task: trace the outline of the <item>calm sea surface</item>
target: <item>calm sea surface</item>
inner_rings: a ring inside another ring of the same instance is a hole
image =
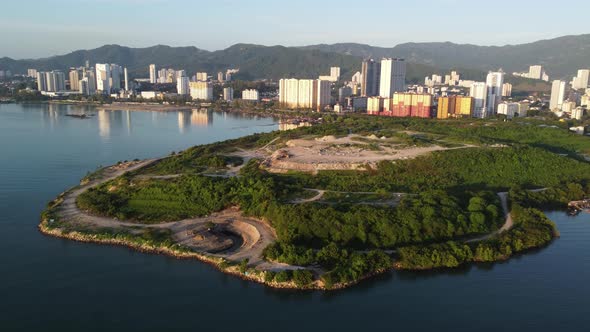
[[[558,224],[562,236],[547,248],[498,264],[472,267],[450,273],[391,273],[348,290],[330,293],[278,291],[222,274],[205,264],[134,252],[125,248],[76,243],[41,235],[36,228],[43,205],[62,191],[78,183],[80,178],[100,165],[109,165],[121,160],[160,156],[195,145],[279,129],[275,119],[196,111],[160,113],[149,112],[99,111],[92,108],[49,105],[25,105],[1,104],[0,109],[0,331],[383,331],[590,331],[590,213],[571,218],[559,211],[547,215]],[[67,113],[85,113],[93,115],[89,120],[66,117]]]

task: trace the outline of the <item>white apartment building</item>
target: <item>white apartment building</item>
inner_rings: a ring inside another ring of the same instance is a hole
[[[586,69],[580,69],[582,70],[578,70],[578,72],[577,76],[573,78],[572,84],[572,88],[578,90],[584,89],[588,88],[589,84],[590,74],[590,70]]]
[[[503,87],[504,81],[504,72],[491,72],[487,75],[486,84],[486,113],[484,117],[492,116],[492,115],[496,114],[497,109],[497,105],[501,102],[502,98]]]
[[[550,102],[550,110],[552,111],[557,110],[561,110],[563,102],[565,98],[565,89],[566,81],[556,80],[552,83],[551,97]]]
[[[185,76],[182,76],[177,79],[177,93],[180,95],[188,95],[190,91],[189,88],[189,78]]]
[[[331,84],[329,81],[304,79],[300,80],[296,79],[281,79],[279,83],[279,101],[281,105],[292,108],[311,109],[321,110],[330,104],[331,100]]]
[[[149,71],[150,83],[154,84],[157,83],[157,74],[156,65],[154,64],[150,64],[149,67]]]
[[[470,96],[474,98],[474,111],[473,116],[477,118],[481,118],[485,117],[486,112],[485,111],[487,92],[487,88],[485,82],[472,82],[470,89]]]
[[[190,90],[190,94],[193,100],[200,100],[211,101],[213,98],[213,87],[209,82],[190,82],[189,85]]]
[[[243,100],[254,101],[259,101],[259,91],[254,89],[247,89],[242,91],[242,98]]]
[[[111,75],[110,71],[111,67],[110,64],[96,64],[95,68],[96,72],[96,78],[97,86],[96,84],[97,89],[100,93],[104,93],[109,94],[111,89],[110,86],[110,81]]]
[[[394,92],[401,92],[405,91],[406,63],[404,59],[393,59],[389,58],[387,59],[382,59],[381,64],[380,89],[380,96],[383,98],[391,98]]]

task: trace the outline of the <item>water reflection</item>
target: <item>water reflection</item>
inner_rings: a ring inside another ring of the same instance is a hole
[[[125,112],[126,117],[127,129],[127,134],[130,136],[132,133],[131,114],[131,111],[127,110]]]
[[[98,129],[98,136],[103,140],[111,139],[116,135],[123,135],[130,137],[135,134],[133,129],[146,128],[145,120],[151,121],[151,127],[165,131],[171,126],[176,127],[179,134],[187,134],[194,128],[206,128],[219,125],[224,126],[228,125],[228,129],[235,130],[236,133],[245,129],[253,128],[251,124],[243,125],[245,120],[263,121],[270,120],[267,122],[256,124],[260,129],[255,132],[269,131],[266,127],[278,126],[278,118],[263,117],[255,114],[246,114],[238,112],[219,112],[208,109],[197,109],[181,111],[172,111],[168,112],[154,111],[109,110],[86,105],[77,105],[49,104],[29,104],[18,105],[24,110],[31,110],[38,111],[42,109],[46,111],[40,113],[43,125],[53,130],[59,126],[68,125],[82,128],[86,126],[88,121]],[[285,129],[295,127],[291,124],[281,124],[280,129]],[[74,115],[71,120],[66,120],[66,115]],[[88,117],[79,117],[86,114]]]
[[[190,112],[188,111],[179,111],[178,114],[178,123],[179,131],[181,134],[186,132],[190,127],[191,120],[190,117]]]
[[[191,119],[191,124],[194,126],[201,127],[205,127],[209,126],[213,124],[213,119],[212,112],[208,110],[198,110],[194,109],[196,110],[192,110]]]
[[[99,134],[101,138],[105,138],[105,139],[110,137],[110,121],[109,112],[108,112],[104,110],[99,110],[98,113],[98,122]]]

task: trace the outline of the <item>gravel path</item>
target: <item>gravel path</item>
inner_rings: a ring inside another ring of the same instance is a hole
[[[262,249],[276,241],[276,234],[270,226],[258,219],[243,217],[238,208],[230,208],[220,212],[211,214],[210,216],[157,224],[142,224],[120,221],[114,218],[91,215],[77,207],[76,200],[83,192],[116,178],[124,174],[150,165],[159,159],[150,159],[125,167],[105,169],[102,177],[75,188],[66,194],[58,212],[60,219],[67,222],[83,224],[104,228],[112,228],[131,227],[135,229],[168,229],[172,231],[174,239],[178,242],[193,248],[201,248],[203,252],[213,252],[227,247],[227,241],[206,241],[200,242],[193,236],[189,236],[194,229],[204,228],[207,223],[212,222],[222,226],[227,230],[240,235],[243,241],[240,247],[231,251],[211,255],[234,261],[249,260],[249,265],[278,270],[294,268],[284,264],[264,262],[262,258]],[[165,176],[159,178],[169,178]]]

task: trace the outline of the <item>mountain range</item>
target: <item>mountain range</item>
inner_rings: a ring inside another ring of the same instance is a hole
[[[190,73],[205,71],[211,74],[231,68],[240,68],[239,79],[253,79],[290,77],[313,78],[321,74],[328,75],[330,66],[341,66],[343,77],[349,77],[360,68],[362,58],[373,58],[392,57],[405,58],[408,62],[408,82],[421,82],[425,76],[435,73],[441,74],[451,69],[458,69],[466,79],[483,79],[485,72],[502,68],[505,72],[527,71],[529,65],[542,64],[552,78],[566,78],[574,75],[578,69],[590,67],[590,34],[575,36],[568,36],[519,45],[493,46],[461,45],[448,42],[434,43],[404,43],[391,48],[377,47],[356,43],[323,44],[299,47],[267,46],[247,44],[237,44],[223,50],[209,51],[193,47],[174,47],[159,45],[143,48],[132,48],[116,45],[107,45],[91,50],[79,50],[68,54],[38,59],[17,60],[5,57],[0,59],[0,69],[8,69],[15,73],[25,73],[28,68],[43,70],[62,69],[83,65],[87,59],[91,63],[116,63],[128,68],[132,77],[147,77],[149,64],[154,63],[160,68],[167,67],[186,70]]]

